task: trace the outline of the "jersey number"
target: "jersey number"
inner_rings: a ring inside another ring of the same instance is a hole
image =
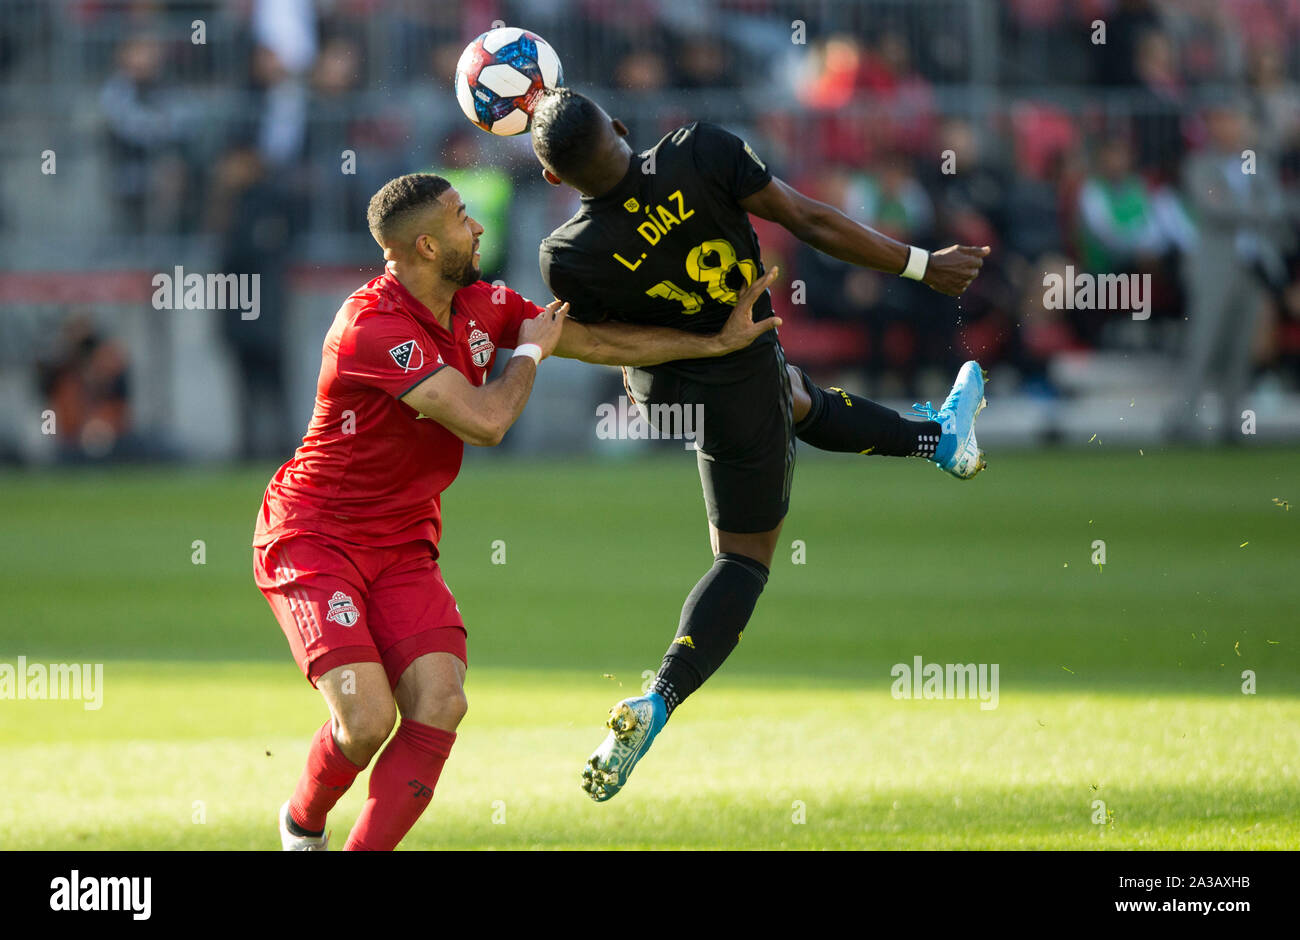
[[[750,259],[738,260],[731,244],[723,239],[713,239],[704,242],[692,249],[686,259],[685,265],[687,276],[704,285],[709,296],[720,303],[734,305],[738,298],[738,293],[727,286],[727,279],[733,268],[739,268],[746,284],[752,283],[757,273],[756,264]],[[670,281],[664,280],[654,285],[646,291],[646,295],[679,301],[683,306],[683,314],[688,315],[699,313],[704,299],[698,293],[686,291]]]

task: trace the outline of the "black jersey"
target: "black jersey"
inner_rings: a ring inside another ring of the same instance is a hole
[[[743,140],[715,124],[696,122],[668,134],[652,149],[633,156],[626,176],[613,190],[595,198],[584,196],[579,212],[545,239],[540,246],[541,273],[553,295],[570,303],[569,315],[580,322],[611,320],[715,334],[725,323],[742,289],[763,273],[759,242],[740,201],[764,187],[773,178],[766,166]],[[776,342],[775,331],[768,331],[748,349],[711,359],[683,360],[651,368],[677,371],[703,381],[730,382],[754,348]],[[767,292],[752,306],[755,321],[774,315]]]

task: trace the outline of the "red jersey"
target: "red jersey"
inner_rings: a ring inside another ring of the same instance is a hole
[[[460,371],[473,385],[484,385],[499,348],[515,348],[521,322],[542,310],[513,290],[478,281],[453,295],[449,332],[391,273],[382,274],[351,295],[339,310],[325,338],[313,417],[301,447],[270,481],[257,522],[253,545],[264,546],[295,532],[316,532],[366,546],[392,546],[423,538],[436,547],[441,532],[440,495],[456,477],[462,461],[464,443],[449,430],[398,399],[448,365]]]

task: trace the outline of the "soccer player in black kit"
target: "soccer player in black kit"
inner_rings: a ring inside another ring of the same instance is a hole
[[[584,323],[611,319],[713,334],[725,323],[740,290],[759,279],[770,283],[748,213],[776,222],[812,246],[844,261],[918,280],[944,294],[959,296],[977,275],[988,247],[953,246],[933,254],[895,241],[801,194],[773,176],[747,143],[717,125],[699,122],[680,127],[647,150],[636,154],[625,141],[626,128],[586,97],[562,88],[542,96],[533,113],[531,140],[548,182],[573,186],[582,194],[580,211],[543,241],[540,250],[541,273],[554,296],[570,304],[569,317]],[[916,405],[919,422],[837,388],[819,389],[802,370],[787,364],[775,329],[744,349],[722,356],[624,370],[629,394],[647,416],[673,413],[655,405],[701,406],[704,421],[696,452],[716,561],[685,600],[678,629],[649,693],[620,702],[609,712],[608,734],[583,771],[583,789],[599,803],[617,794],[677,705],[702,685],[734,649],[766,582],[790,494],[796,438],[822,450],[925,457],[958,478],[972,478],[985,464],[974,434],[974,420],[984,404],[984,377],[977,362],[965,363],[943,408]],[[774,316],[766,291],[752,306],[755,321]]]

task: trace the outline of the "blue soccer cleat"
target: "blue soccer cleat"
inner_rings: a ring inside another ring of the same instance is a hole
[[[983,452],[978,446],[974,429],[975,420],[986,405],[984,389],[986,373],[974,360],[964,363],[950,392],[942,407],[936,411],[928,400],[924,406],[914,403],[912,415],[934,421],[941,425],[941,437],[932,460],[938,466],[958,479],[971,479],[987,466]]]
[[[616,795],[626,783],[635,765],[644,755],[667,720],[667,708],[661,696],[653,692],[645,696],[623,700],[611,709],[606,723],[611,732],[588,760],[582,774],[582,788],[595,802],[604,802]]]

